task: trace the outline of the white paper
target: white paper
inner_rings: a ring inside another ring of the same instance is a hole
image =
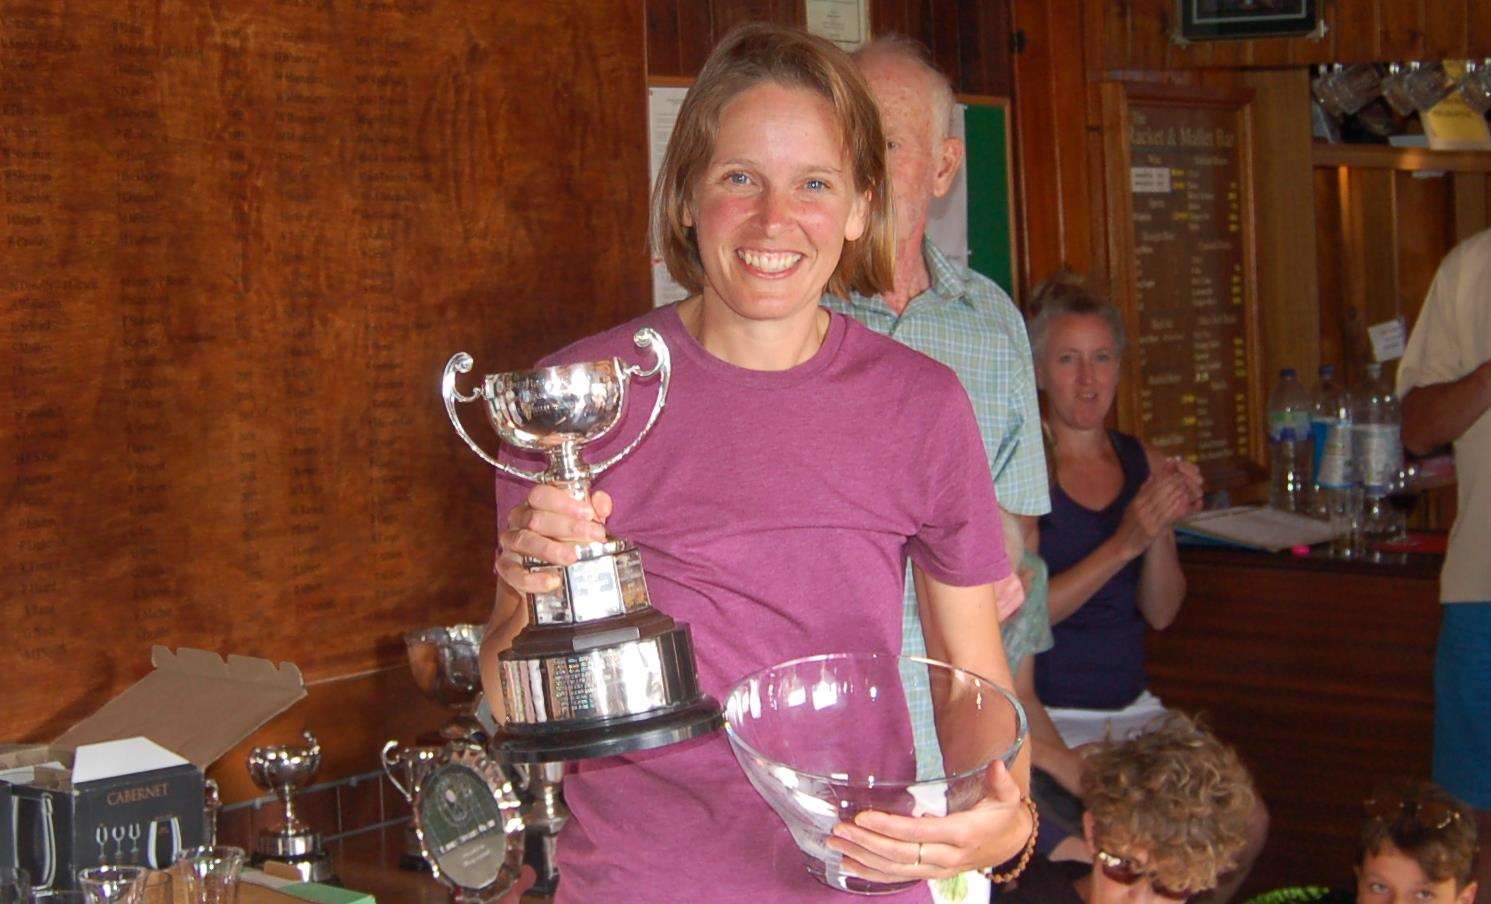
[[[1167,194],[1172,191],[1171,178],[1171,171],[1169,167],[1135,166],[1131,168],[1131,193],[1136,194]]]
[[[1406,342],[1406,331],[1401,317],[1371,325],[1368,330],[1375,361],[1384,362],[1398,359],[1403,356]]]
[[[804,0],[806,31],[834,42],[844,49],[852,51],[868,39],[869,9],[867,0]]]
[[[1274,551],[1326,542],[1336,538],[1339,532],[1327,522],[1301,515],[1258,506],[1243,506],[1202,512],[1178,522],[1177,530],[1182,533],[1189,531],[1200,536],[1220,539],[1240,545]]]
[[[648,108],[650,141],[649,146],[649,198],[655,182],[682,103],[688,89],[683,87],[650,86],[648,94],[649,99]],[[670,276],[662,259],[654,249],[652,254],[653,290],[653,303],[655,307],[675,302],[687,297],[687,291]]]
[[[97,780],[186,764],[187,760],[144,737],[127,738],[79,746],[75,752],[71,779],[74,785]]]
[[[949,191],[943,198],[933,199],[928,211],[926,235],[949,259],[966,267],[970,257],[968,230],[967,165],[961,166]],[[955,104],[949,135],[966,141],[965,115],[967,107],[963,104]]]

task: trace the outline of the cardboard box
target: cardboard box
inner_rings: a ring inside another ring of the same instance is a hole
[[[232,655],[225,661],[215,653],[185,648],[173,652],[160,645],[151,650],[155,670],[48,745],[10,745],[0,749],[0,782],[7,783],[12,797],[8,811],[0,811],[0,820],[15,826],[15,856],[39,890],[75,887],[76,870],[105,862],[168,866],[180,850],[199,844],[203,836],[203,770],[278,713],[306,695],[301,675],[295,665]]]

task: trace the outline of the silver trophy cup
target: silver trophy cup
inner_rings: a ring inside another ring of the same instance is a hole
[[[256,865],[272,860],[291,866],[308,882],[326,882],[335,880],[329,856],[325,850],[320,834],[296,816],[293,805],[293,792],[310,784],[320,764],[321,751],[315,735],[308,731],[303,734],[306,745],[280,745],[252,748],[248,758],[248,769],[252,780],[262,789],[273,791],[280,798],[285,817],[281,825],[260,831],[252,861]]]
[[[689,630],[651,606],[638,549],[627,539],[610,537],[603,541],[575,544],[577,563],[562,567],[535,560],[524,563],[533,570],[554,570],[562,578],[556,591],[527,595],[528,624],[500,658],[506,721],[492,740],[495,751],[511,762],[551,762],[617,754],[666,745],[714,730],[722,724],[718,703],[699,691]],[[460,352],[447,363],[441,387],[446,410],[459,436],[486,462],[511,476],[561,487],[579,499],[588,499],[592,480],[632,451],[650,431],[665,403],[671,371],[668,348],[656,331],[646,328],[635,333],[634,344],[655,354],[653,367],[644,368],[613,359],[485,376],[479,388],[465,395],[456,388],[456,376],[471,371],[472,357]],[[659,375],[661,382],[651,414],[637,437],[611,458],[592,465],[580,457],[582,447],[601,438],[621,420],[629,381]],[[528,472],[501,462],[471,439],[458,417],[456,404],[483,401],[490,423],[502,441],[520,449],[548,454],[551,465],[543,472]]]
[[[443,748],[432,746],[401,746],[397,740],[390,740],[381,748],[380,759],[384,770],[389,780],[406,801],[413,803],[416,788],[421,780],[437,763]],[[400,858],[399,865],[401,869],[416,871],[428,871],[429,867],[420,850],[412,825],[405,828],[405,849]]]
[[[455,711],[456,715],[439,730],[444,740],[470,739],[479,742],[485,739],[485,733],[475,716],[475,708],[481,692],[479,654],[484,628],[473,623],[410,630],[405,633],[406,650],[414,683],[426,697]]]

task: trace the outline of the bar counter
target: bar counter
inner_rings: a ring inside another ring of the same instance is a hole
[[[1271,815],[1270,838],[1248,887],[1261,889],[1297,882],[1339,882],[1349,879],[1354,840],[1362,818],[1361,802],[1379,781],[1392,777],[1427,778],[1430,770],[1433,695],[1432,666],[1439,621],[1438,578],[1440,555],[1385,554],[1377,560],[1342,561],[1317,551],[1303,556],[1184,546],[1180,553],[1189,591],[1177,621],[1165,631],[1149,633],[1150,688],[1169,706],[1204,715],[1221,736],[1237,746],[1254,773]]]

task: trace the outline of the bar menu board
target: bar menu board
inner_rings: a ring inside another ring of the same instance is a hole
[[[0,720],[6,739],[49,737],[148,670],[152,642],[295,661],[313,681],[404,662],[403,629],[487,618],[493,595],[491,471],[455,437],[437,394],[442,366],[456,350],[473,353],[479,373],[510,369],[647,307],[644,93],[641,41],[613,21],[640,13],[630,0],[583,4],[470,4],[453,0],[0,0],[0,339],[5,349],[0,442],[7,478],[0,518],[0,621],[4,626]]]
[[[1262,463],[1255,253],[1252,227],[1250,143],[1247,96],[1158,89],[1148,86],[1106,85],[1104,97],[1110,132],[1111,259],[1115,270],[1115,299],[1123,308],[1130,339],[1120,416],[1124,424],[1164,454],[1183,456],[1199,464],[1212,486],[1237,486],[1254,479]]]

